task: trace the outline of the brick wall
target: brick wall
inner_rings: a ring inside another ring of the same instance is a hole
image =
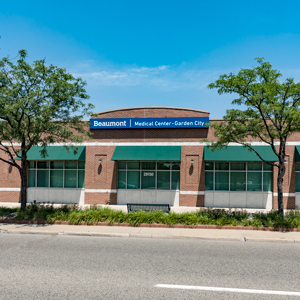
[[[114,192],[117,188],[117,163],[111,160],[113,154],[115,149],[115,145],[99,146],[95,145],[95,142],[103,143],[128,142],[126,143],[139,142],[199,142],[203,139],[215,141],[212,129],[186,129],[180,128],[176,129],[103,129],[92,130],[93,136],[91,140],[87,141],[94,144],[86,147],[85,196],[85,203],[90,204],[104,204],[106,203],[117,204],[117,194]],[[187,191],[200,192],[204,191],[204,169],[203,152],[204,146],[181,146],[181,155],[180,191]],[[147,107],[145,108],[138,108],[122,109],[98,113],[95,118],[160,118],[183,117],[208,117],[210,113],[196,110],[159,107]],[[295,177],[294,146],[287,146],[287,158],[286,169],[284,177],[284,193],[291,194],[295,193]],[[17,169],[13,168],[0,161],[0,171],[2,175],[0,178],[0,188],[20,188],[20,177]],[[204,206],[204,195],[192,194],[180,194],[180,205],[185,206]],[[0,191],[0,202],[19,202],[19,192],[13,191]],[[295,197],[284,197],[285,208],[294,208],[295,204]],[[300,141],[300,132],[289,137],[289,141]],[[274,167],[273,190],[276,193],[276,177],[277,171]],[[273,197],[273,207],[277,208],[277,197]],[[219,122],[217,119],[212,122]]]

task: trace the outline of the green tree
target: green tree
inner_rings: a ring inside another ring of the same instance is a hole
[[[21,50],[15,63],[8,58],[3,58],[0,62],[0,150],[2,153],[0,160],[18,169],[21,180],[21,209],[24,210],[27,202],[27,170],[29,163],[27,159],[27,153],[33,145],[42,145],[41,156],[47,156],[46,146],[51,143],[58,142],[64,143],[75,142],[82,142],[84,138],[88,137],[85,125],[81,120],[83,116],[90,113],[94,105],[83,103],[89,97],[86,92],[85,87],[86,83],[80,78],[75,78],[64,69],[52,65],[48,66],[45,64],[45,60],[38,60],[30,64],[26,62],[27,53],[25,50]],[[20,158],[20,163],[15,159]]]
[[[251,145],[249,141],[261,141],[269,145],[278,158],[278,162],[267,162],[278,169],[277,183],[278,199],[278,210],[283,216],[283,178],[285,170],[286,144],[288,137],[292,134],[300,131],[300,115],[299,111],[300,101],[300,83],[295,83],[293,79],[289,78],[284,81],[280,82],[279,79],[282,75],[277,70],[273,69],[270,63],[265,62],[263,58],[257,58],[258,66],[251,69],[241,69],[237,75],[231,73],[227,75],[221,75],[218,80],[208,86],[211,89],[216,88],[219,94],[228,93],[237,95],[236,99],[232,100],[232,104],[243,106],[239,109],[229,109],[224,117],[224,122],[216,123],[210,123],[210,125],[215,131],[215,136],[218,137],[218,141],[212,144],[212,150],[226,146],[229,142],[234,142],[249,148],[250,151],[254,151],[263,162],[264,160]]]

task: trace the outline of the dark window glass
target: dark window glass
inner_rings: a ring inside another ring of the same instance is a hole
[[[215,190],[221,190],[228,191],[229,189],[229,172],[215,172]]]
[[[37,170],[37,187],[49,187],[49,170]]]
[[[180,163],[176,162],[172,162],[172,170],[180,170]]]
[[[78,161],[78,169],[85,169],[85,162],[83,161]]]
[[[126,162],[120,161],[118,163],[118,169],[126,169]]]
[[[170,170],[170,164],[172,163],[168,162],[158,162],[157,165],[157,170]]]
[[[118,171],[118,189],[126,189],[126,171]]]
[[[65,161],[65,169],[77,169],[77,161]]]
[[[155,170],[156,168],[156,162],[142,162],[142,170]]]
[[[170,172],[162,171],[158,171],[157,174],[157,189],[171,190],[170,189]]]
[[[36,185],[36,170],[29,170],[28,173],[28,187],[35,187]]]
[[[247,167],[249,172],[250,171],[261,171],[262,169],[262,163],[260,162],[248,162]]]
[[[213,190],[213,177],[214,173],[212,172],[205,172],[205,190]]]
[[[138,171],[128,171],[127,174],[127,189],[139,189],[140,187],[140,172]]]
[[[50,169],[63,169],[63,161],[51,161],[50,164]]]
[[[50,187],[61,188],[63,187],[63,170],[51,170],[50,173]]]
[[[140,168],[140,163],[138,162],[127,162],[127,169],[132,169],[139,170]]]
[[[180,172],[174,172],[174,170],[171,174],[172,178],[171,189],[174,190],[179,190],[180,188]]]
[[[272,191],[273,189],[273,173],[271,172],[263,172],[263,191]],[[296,183],[296,190],[297,188],[297,181]],[[297,175],[296,178],[297,180]]]
[[[238,170],[236,171],[240,170],[243,171],[241,170],[246,170],[246,163],[236,162],[235,163],[231,163],[230,168],[232,170]]]
[[[143,171],[141,172],[142,178],[141,177],[142,185],[141,189],[155,189],[155,178],[156,172],[154,171]]]
[[[64,187],[67,188],[76,188],[77,178],[77,171],[75,170],[65,170],[65,183]]]
[[[247,191],[262,191],[262,172],[248,172],[247,175]]]
[[[215,162],[215,170],[229,170],[229,163],[227,162]]]
[[[38,161],[37,164],[37,169],[48,169],[49,167],[49,161]]]
[[[230,190],[233,191],[246,191],[246,172],[231,172],[230,175]]]
[[[83,170],[79,170],[78,173],[78,188],[84,188],[84,187],[85,171]]]

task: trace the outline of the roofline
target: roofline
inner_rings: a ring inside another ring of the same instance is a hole
[[[141,109],[154,109],[152,108],[159,109],[166,109],[183,110],[188,110],[193,111],[210,114],[210,112],[209,111],[205,111],[196,109],[184,108],[175,107],[161,106],[147,106],[143,107],[133,107],[117,109],[109,110],[101,112],[95,113],[92,114],[103,114],[111,112],[122,111],[128,110]]]

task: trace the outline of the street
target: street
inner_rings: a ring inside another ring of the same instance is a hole
[[[288,296],[285,292],[300,292],[299,275],[300,244],[195,240],[191,239],[156,239],[134,238],[90,237],[79,236],[0,234],[0,299],[274,299],[294,299],[298,296]],[[262,293],[269,290],[283,293],[275,295]],[[222,287],[234,289],[222,291]],[[203,288],[189,289],[193,286]],[[244,293],[242,289],[252,290]]]

